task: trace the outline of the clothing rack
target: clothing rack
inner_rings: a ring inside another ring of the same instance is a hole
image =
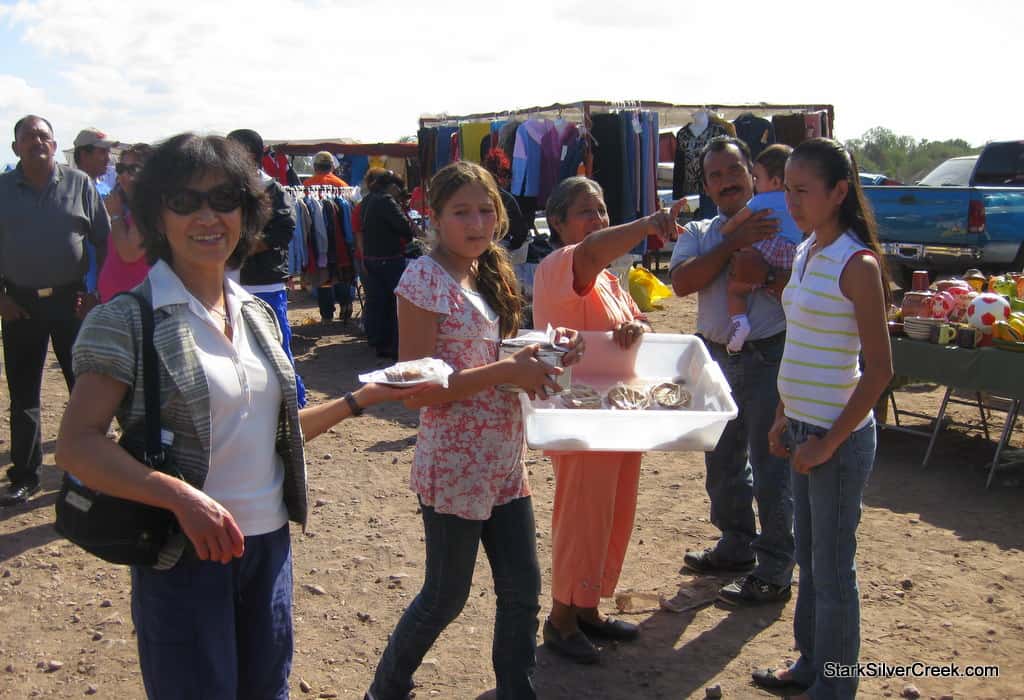
[[[660,128],[682,127],[689,123],[694,112],[701,109],[712,111],[731,121],[747,111],[768,117],[778,114],[788,114],[818,111],[828,112],[829,131],[834,133],[834,107],[829,104],[774,104],[765,102],[740,104],[680,104],[649,100],[633,100],[603,101],[588,100],[568,103],[556,103],[549,105],[452,116],[446,113],[422,115],[419,120],[420,128],[445,125],[452,126],[475,121],[508,119],[513,118],[562,118],[585,125],[591,112],[621,111],[630,108],[658,112]]]
[[[360,197],[360,190],[356,187],[341,187],[329,185],[304,185],[300,186],[288,186],[283,189],[296,196],[312,196],[319,199],[340,197],[354,203],[358,201]]]

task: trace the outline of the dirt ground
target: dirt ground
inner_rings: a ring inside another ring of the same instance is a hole
[[[900,697],[911,682],[925,698],[1023,698],[1024,618],[1024,515],[1021,471],[1002,471],[989,491],[983,485],[994,444],[958,426],[944,430],[929,469],[921,469],[925,439],[883,430],[877,462],[866,494],[858,557],[862,598],[862,661],[998,666],[998,679],[873,677],[862,681],[860,698]],[[294,697],[359,698],[368,685],[388,635],[422,581],[422,526],[407,481],[416,438],[417,414],[401,407],[387,406],[342,424],[307,447],[313,509],[307,534],[293,528],[296,649],[291,687]],[[54,495],[61,474],[53,465],[54,439],[67,394],[54,360],[47,368],[43,392],[44,450],[43,493],[28,504],[0,512],[0,697],[143,698],[130,611],[128,570],[97,561],[59,538],[52,527]],[[710,606],[680,614],[657,609],[657,602],[640,602],[640,610],[623,616],[642,625],[637,643],[604,647],[600,666],[580,669],[539,647],[536,681],[542,698],[704,698],[706,686],[720,685],[725,698],[772,697],[749,684],[750,670],[793,658],[792,601],[783,606],[738,610]],[[619,588],[663,596],[684,605],[710,598],[725,579],[702,578],[679,572],[684,551],[710,545],[717,534],[709,520],[702,453],[649,453],[644,460],[636,525]],[[475,699],[493,687],[490,654],[494,600],[488,566],[481,554],[469,604],[432,649],[417,676],[416,698]],[[352,326],[318,324],[315,306],[303,298],[293,305],[298,366],[315,401],[355,388],[357,373],[379,365]],[[545,581],[542,616],[547,613],[550,572],[550,514],[554,480],[547,459],[532,451],[528,459],[538,525],[538,550]],[[696,303],[691,299],[671,299],[652,317],[659,332],[693,332]],[[942,392],[927,385],[899,393],[900,407],[935,413]],[[8,428],[0,426],[0,463],[7,464]],[[952,415],[978,424],[977,411],[956,406]],[[7,423],[7,391],[0,391],[0,414]]]

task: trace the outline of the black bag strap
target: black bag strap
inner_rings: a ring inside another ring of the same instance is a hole
[[[145,463],[155,470],[163,471],[167,460],[161,437],[160,404],[158,361],[154,340],[154,316],[151,304],[143,295],[133,292],[123,292],[113,297],[125,295],[130,296],[136,300],[140,308],[143,333],[142,345],[145,416]]]

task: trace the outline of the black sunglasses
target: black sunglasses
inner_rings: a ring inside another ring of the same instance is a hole
[[[129,164],[117,163],[115,166],[116,173],[119,175],[127,173],[136,177],[142,170],[142,165],[136,164]]]
[[[243,190],[235,186],[224,184],[204,192],[186,188],[164,196],[164,203],[167,208],[176,214],[183,215],[191,214],[199,210],[205,201],[214,212],[227,213],[233,211],[241,206]]]

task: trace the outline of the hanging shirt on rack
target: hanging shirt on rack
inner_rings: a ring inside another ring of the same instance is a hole
[[[611,225],[624,223],[623,214],[625,207],[624,195],[625,187],[625,167],[626,155],[625,132],[618,114],[610,113],[592,114],[592,124],[591,133],[595,142],[593,150],[593,179],[599,183],[604,191],[604,197]]]
[[[777,142],[786,144],[794,148],[800,145],[806,138],[806,125],[803,113],[797,113],[795,114],[781,115],[777,114],[772,117],[772,122],[776,137]]]
[[[829,136],[827,112],[823,110],[808,112],[804,114],[806,134],[807,138],[825,137]]]
[[[635,130],[633,120],[635,112],[620,112],[618,115],[623,139],[625,146],[625,175],[623,185],[623,207],[620,217],[620,224],[635,220],[637,216],[639,188],[637,178],[639,174],[638,159],[640,155],[639,150],[639,135]]]
[[[700,133],[695,135],[691,124],[684,127],[677,132],[677,148],[673,173],[673,198],[678,199],[689,194],[703,194],[704,190],[700,157],[702,149],[714,137],[727,135],[726,130],[719,124],[709,120],[708,126]]]
[[[461,148],[460,135],[457,129],[450,137],[450,162],[461,160]]]
[[[641,195],[639,215],[644,216],[654,213],[659,206],[657,198],[657,162],[659,142],[658,133],[659,115],[655,112],[641,112],[640,116],[642,129],[641,138],[642,147],[641,178]]]
[[[289,244],[288,253],[288,266],[290,275],[300,275],[305,268],[307,263],[306,249],[308,232],[307,223],[309,215],[304,203],[297,196],[294,201],[294,208],[296,223],[295,234]]]
[[[499,128],[498,135],[498,145],[506,154],[511,162],[514,158],[514,151],[518,130],[521,125],[520,121],[514,119],[508,121]]]
[[[348,171],[350,177],[349,181],[353,187],[357,186],[367,175],[367,171],[370,170],[370,156],[346,156],[345,159],[349,162],[350,166]]]
[[[312,225],[313,235],[311,238],[315,252],[315,262],[317,268],[325,268],[327,265],[327,255],[328,241],[327,232],[324,220],[323,208],[319,200],[311,196],[307,196],[304,201],[309,209],[312,219]]]
[[[453,135],[457,133],[457,127],[441,126],[436,129],[434,172],[442,168],[453,160],[451,150]]]
[[[676,136],[674,133],[666,132],[664,133],[659,133],[658,162],[672,162],[675,156],[677,144],[676,143]]]
[[[276,153],[272,150],[268,150],[264,155],[262,159],[262,170],[277,181],[284,186],[289,185],[288,178],[288,173],[289,163],[287,157],[284,153]]]
[[[512,193],[517,196],[540,196],[541,186],[542,141],[553,129],[553,125],[548,120],[530,119],[519,126],[516,132],[512,163]],[[542,205],[542,201],[538,201],[538,206]]]
[[[775,143],[775,134],[771,121],[757,116],[750,112],[744,112],[733,123],[738,137],[746,143],[751,150],[752,158],[756,159],[764,148]]]
[[[421,180],[429,181],[435,171],[437,129],[425,127],[417,130],[418,150],[418,156]]]
[[[338,238],[336,245],[338,249],[338,267],[352,267],[354,263],[354,236],[351,223],[352,211],[351,203],[343,197],[336,197],[333,201],[337,209],[337,216]]]
[[[461,124],[460,131],[461,159],[479,164],[482,162],[482,154],[480,150],[481,140],[490,135],[490,121],[480,121]]]

